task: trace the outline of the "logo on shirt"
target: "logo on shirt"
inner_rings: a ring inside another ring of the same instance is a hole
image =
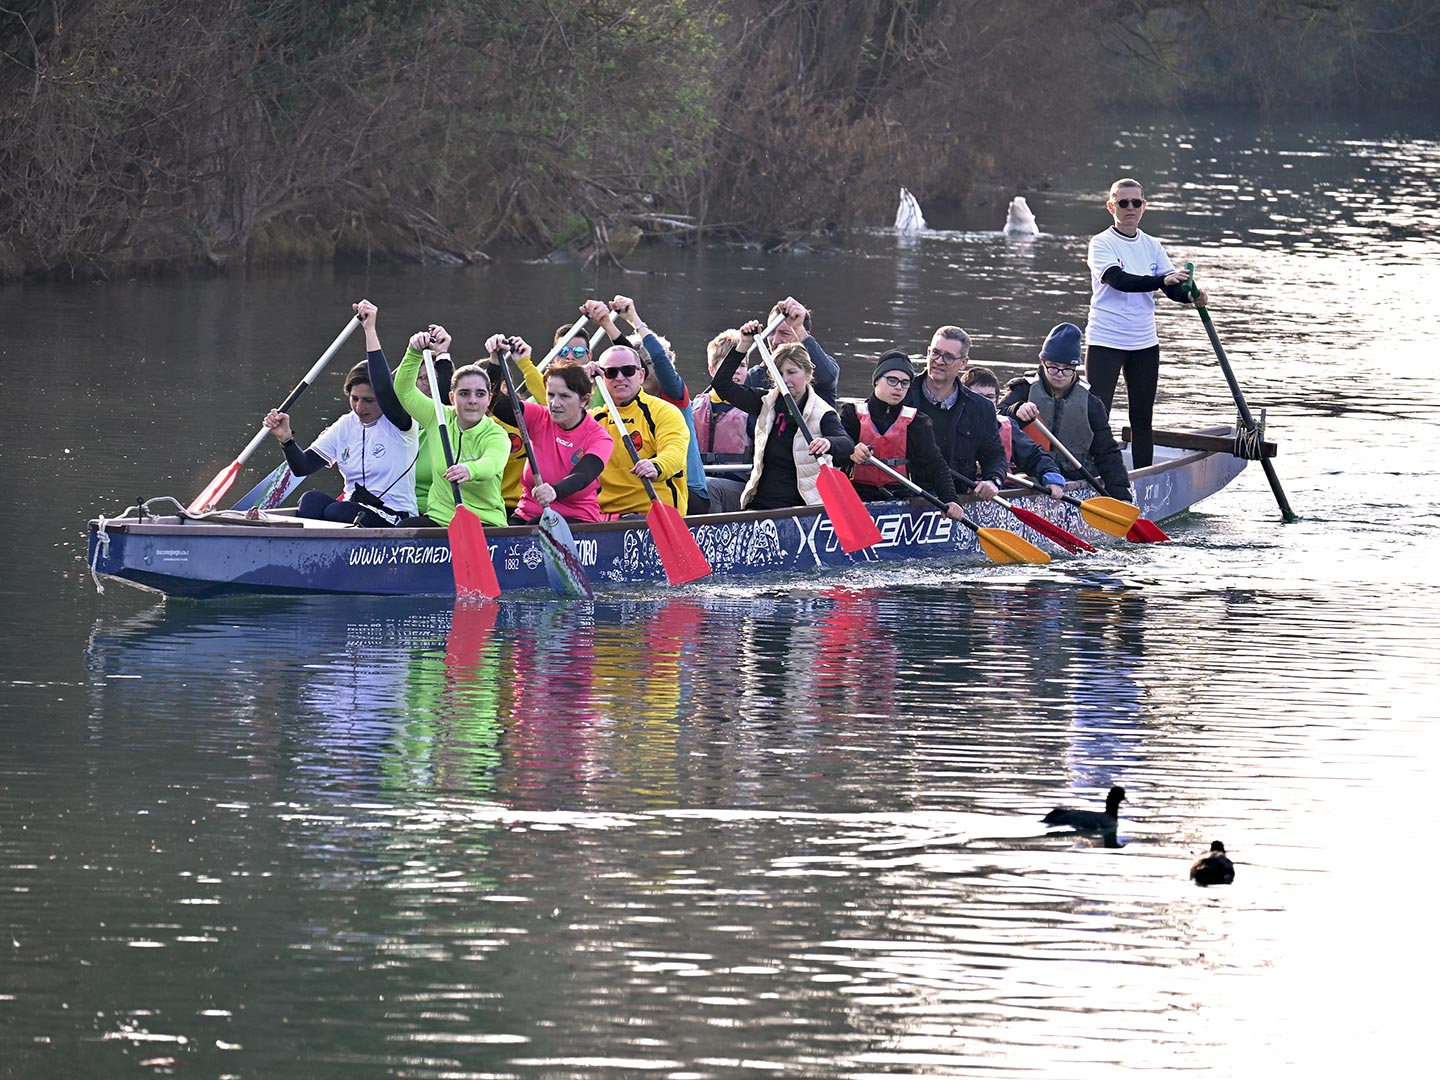
[[[510,443],[510,454],[515,455],[522,451],[523,444],[518,432],[510,433],[509,439]]]
[[[386,452],[386,447],[383,442],[377,441],[374,445],[372,451],[372,457],[377,458],[382,458]]]
[[[641,434],[638,430],[631,430],[629,437],[631,443],[637,453],[643,449],[643,440]]]

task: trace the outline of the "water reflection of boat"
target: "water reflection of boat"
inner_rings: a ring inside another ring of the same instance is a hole
[[[202,598],[222,595],[328,593],[395,595],[440,595],[454,593],[447,536],[443,530],[358,529],[283,517],[248,523],[238,516],[222,519],[191,520],[176,516],[92,520],[89,527],[89,560],[97,574],[167,594]],[[738,577],[905,561],[982,557],[974,534],[921,502],[895,501],[867,504],[883,538],[877,546],[852,555],[843,552],[821,507],[809,507],[690,518],[688,522],[717,577]],[[1155,465],[1132,473],[1132,484],[1143,515],[1158,522],[1176,515],[1223,488],[1244,469],[1246,461],[1219,450],[1157,448]],[[575,526],[574,532],[582,562],[597,587],[666,578],[658,551],[643,519]],[[503,591],[548,589],[548,583],[536,534],[532,528],[496,528],[486,534]],[[1110,539],[1087,525],[1075,507],[1019,490],[1006,496],[1096,544]],[[1044,543],[995,503],[979,503],[968,511],[983,527],[1021,528],[1032,542]]]

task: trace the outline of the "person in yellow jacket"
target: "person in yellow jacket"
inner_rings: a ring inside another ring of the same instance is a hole
[[[443,418],[455,464],[447,467],[433,401],[420,392],[415,381],[423,361],[422,351],[432,345],[432,331],[421,331],[413,336],[396,377],[396,391],[401,403],[425,431],[425,450],[430,457],[433,480],[423,514],[399,523],[403,527],[448,526],[456,510],[452,482],[459,484],[463,503],[477,514],[485,525],[504,526],[509,522],[501,494],[501,480],[508,453],[508,438],[488,413],[491,389],[488,375],[480,365],[467,365],[454,371],[451,387],[453,405],[443,406]]]
[[[591,411],[594,418],[609,432],[617,445],[600,476],[599,509],[608,520],[627,514],[647,514],[652,503],[642,480],[649,479],[659,499],[684,514],[688,509],[688,495],[685,471],[691,433],[681,411],[673,405],[641,390],[648,371],[648,359],[626,346],[612,346],[588,367],[594,377],[603,379],[640,461],[634,462],[620,444],[621,435],[605,405]]]

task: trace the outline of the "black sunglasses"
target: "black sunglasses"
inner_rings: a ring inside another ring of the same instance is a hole
[[[1119,199],[1115,200],[1115,204],[1118,208],[1125,209],[1133,208],[1140,209],[1145,205],[1145,199],[1140,198],[1134,199]]]
[[[641,369],[634,365],[625,365],[618,367],[607,367],[603,371],[605,378],[613,380],[617,378],[630,378],[636,375]]]

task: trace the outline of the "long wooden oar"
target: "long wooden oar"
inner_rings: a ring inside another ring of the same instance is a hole
[[[662,501],[648,478],[640,477],[652,504],[646,518],[670,584],[679,585],[710,575],[712,569],[676,508]],[[633,464],[637,464],[640,460],[623,419],[609,392],[602,375],[595,380],[606,407]]]
[[[993,561],[1000,564],[1015,563],[1045,564],[1051,560],[1049,555],[1016,533],[1007,530],[980,526],[962,513],[960,522],[976,535],[982,550]],[[948,510],[947,504],[933,493],[921,487],[876,457],[867,463],[875,466],[909,488],[943,512]]]
[[[1099,550],[1084,540],[1032,511],[1018,506],[997,494],[990,499],[1006,509],[1020,521],[1070,553],[1093,552]],[[952,467],[951,475],[970,490],[974,490],[978,483]]]
[[[478,595],[487,599],[497,598],[501,592],[481,520],[463,501],[460,485],[451,480],[455,509],[448,528],[454,578],[458,594]],[[436,415],[438,433],[441,440],[447,469],[455,463],[431,352],[424,350],[424,362]]]
[[[219,471],[209,484],[189,505],[188,511],[195,514],[207,512],[215,507],[233,484],[243,465],[269,433],[269,429],[264,424],[232,463]],[[324,368],[362,321],[356,314],[279,406],[276,411],[287,412]]]
[[[1081,472],[1084,477],[1099,494],[1106,495],[1108,491],[1098,476],[1081,462],[1037,417],[1031,422],[1071,466]],[[1159,526],[1142,517],[1137,516],[1125,535],[1129,541],[1143,543],[1164,542],[1170,539]]]
[[[883,539],[875,522],[856,493],[848,476],[831,464],[827,455],[817,455],[820,465],[817,486],[824,507],[830,519],[835,536],[845,552],[851,553],[879,544]],[[797,403],[789,391],[766,343],[763,332],[755,341],[767,370],[807,446],[814,441]]]
[[[1067,493],[1060,496],[1061,500],[1080,509],[1083,519],[1090,525],[1098,530],[1119,538],[1126,538],[1129,531],[1139,516],[1139,508],[1132,504],[1104,496],[1099,496],[1083,500]],[[1048,494],[1048,488],[1043,484],[1012,474],[1007,474],[1007,481],[1043,494]]]
[[[551,507],[545,506],[537,523],[541,551],[552,588],[561,593],[594,599],[594,590],[580,562],[571,532],[563,517]],[[502,350],[500,358],[520,437],[536,484],[544,483],[530,439],[524,415],[524,402],[520,399],[517,387],[518,367],[513,364],[510,350]]]
[[[1248,435],[1255,435],[1259,430],[1220,342],[1206,306],[1196,303],[1195,307],[1200,316],[1234,400],[1242,423]],[[1257,454],[1282,516],[1282,520],[1287,523],[1298,521],[1299,517],[1294,513],[1283,490],[1272,462],[1262,454]],[[1198,297],[1198,288],[1195,284],[1194,263],[1186,262],[1186,269],[1191,273],[1186,285],[1192,297]]]

